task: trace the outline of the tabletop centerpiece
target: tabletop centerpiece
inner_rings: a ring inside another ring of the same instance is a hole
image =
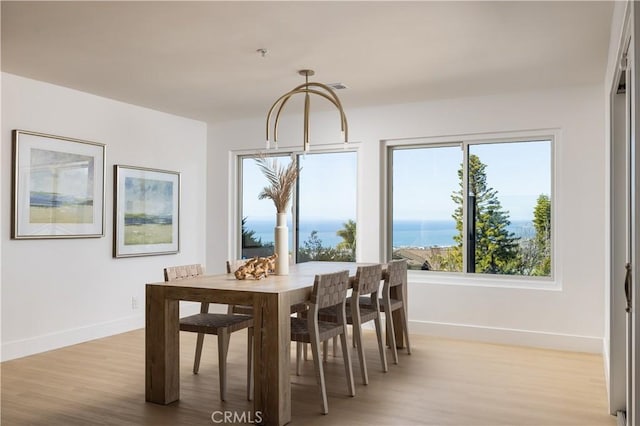
[[[277,213],[277,217],[276,226],[274,230],[274,252],[276,256],[275,263],[275,270],[277,275],[288,275],[289,271],[289,258],[287,216],[286,210],[291,198],[292,192],[299,174],[300,170],[297,166],[297,162],[294,158],[286,167],[279,164],[277,159],[258,156],[255,160],[259,168],[268,181],[269,185],[263,188],[257,197],[260,199],[271,199],[274,203]]]

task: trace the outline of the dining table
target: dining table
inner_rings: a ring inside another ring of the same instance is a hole
[[[368,264],[349,262],[307,262],[291,265],[288,275],[271,275],[260,280],[237,280],[233,274],[206,275],[175,281],[146,284],[145,375],[145,395],[147,401],[160,404],[168,404],[180,399],[179,352],[179,301],[207,302],[231,305],[253,305],[254,331],[254,414],[259,412],[263,424],[274,425],[283,425],[291,422],[290,343],[290,305],[308,301],[313,287],[315,275],[348,270],[350,277],[354,277],[358,266]],[[403,346],[402,327],[395,327],[398,347]]]

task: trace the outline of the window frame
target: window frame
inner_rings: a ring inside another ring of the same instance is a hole
[[[497,144],[542,141],[550,140],[550,198],[552,207],[551,212],[551,275],[546,277],[532,276],[471,273],[467,272],[466,237],[463,247],[463,263],[461,272],[429,271],[409,270],[411,281],[429,283],[497,287],[509,287],[554,290],[561,290],[561,264],[558,245],[560,231],[557,226],[558,202],[558,182],[556,168],[557,145],[561,135],[561,130],[556,128],[532,130],[485,133],[478,133],[443,136],[381,140],[381,227],[384,231],[381,239],[380,254],[383,261],[387,262],[392,258],[393,206],[393,151],[398,149],[452,147],[460,147],[462,154],[463,176],[463,194],[467,193],[469,147],[475,145]],[[468,234],[467,198],[463,196],[463,236]]]
[[[361,174],[360,168],[361,146],[360,142],[350,142],[346,144],[342,143],[313,146],[311,150],[305,153],[302,149],[295,147],[280,147],[276,149],[268,149],[232,150],[229,154],[229,168],[231,177],[229,188],[229,230],[228,235],[230,243],[228,247],[228,259],[241,259],[242,251],[242,224],[241,226],[243,208],[242,201],[243,197],[242,172],[242,163],[243,159],[262,154],[269,157],[298,156],[333,153],[354,152],[356,156],[356,198],[355,202],[356,212],[356,224],[359,219],[359,182]],[[298,264],[298,228],[297,217],[299,209],[298,202],[299,181],[297,181],[292,194],[291,201],[293,207],[291,216],[292,224],[291,230],[294,244],[289,248],[293,253],[293,262]],[[360,237],[356,234],[356,259],[359,258]],[[274,208],[274,218],[276,213]]]

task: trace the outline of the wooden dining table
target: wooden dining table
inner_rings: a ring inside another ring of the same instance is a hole
[[[261,280],[236,280],[233,274],[208,275],[176,281],[146,284],[145,378],[146,384],[146,400],[153,403],[168,404],[180,399],[179,354],[179,301],[209,302],[225,304],[252,305],[254,320],[254,412],[259,412],[264,424],[273,425],[284,425],[291,421],[290,348],[290,305],[309,300],[315,275],[348,270],[351,277],[355,276],[357,266],[362,264],[343,262],[309,262],[292,265],[288,275],[273,275]],[[397,346],[402,346],[402,332],[396,333],[400,339]],[[399,331],[403,327],[394,327]]]

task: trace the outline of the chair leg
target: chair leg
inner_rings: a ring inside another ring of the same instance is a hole
[[[305,356],[306,354],[306,344],[300,343],[301,342],[296,342],[296,375],[300,377],[301,371],[301,354],[303,345],[304,345],[305,351]]]
[[[346,324],[343,330],[343,332],[340,336],[343,355],[343,359],[345,366],[345,371],[347,378],[347,383],[349,394],[351,397],[355,396],[355,389],[353,375],[351,360],[347,339],[347,335]]]
[[[222,401],[226,401],[226,386],[227,388],[226,378],[227,374],[226,373],[226,357],[228,350],[229,338],[228,329],[219,329],[218,334],[218,350],[219,376],[220,394],[220,398]]]
[[[253,327],[249,327],[247,330],[248,335],[247,348],[247,398],[250,402],[253,398],[254,391],[253,386],[253,341]]]
[[[300,369],[299,367],[300,359],[298,355],[298,351],[302,348],[304,356],[304,361],[308,361],[308,350],[307,345],[308,344],[304,343],[297,342],[296,357],[297,357],[296,362],[297,362],[296,367],[296,374],[300,376]],[[302,318],[304,317],[303,312],[297,312],[296,315],[297,318]]]
[[[337,353],[337,348],[336,350],[338,340],[337,336],[334,336],[332,342],[332,353],[334,358],[336,357]]]
[[[203,346],[203,342],[205,334],[203,333],[198,333],[197,335],[197,339],[195,353],[193,369],[193,374],[198,374],[201,357],[202,350]]]
[[[226,335],[227,343],[225,347],[225,352],[224,356],[225,360],[227,359],[229,347],[229,343],[231,335],[231,333],[227,332],[226,331]]]
[[[303,357],[304,361],[308,361],[308,345],[306,343],[302,343],[303,349]]]
[[[391,351],[394,364],[398,364],[398,358],[397,351],[392,314],[388,309],[385,309],[386,314],[385,317],[386,330],[387,340],[389,343]]]
[[[362,339],[362,332],[360,322],[356,323],[355,317],[354,319],[353,330],[353,340],[356,344],[359,360],[363,384],[368,385],[368,376],[365,356],[364,355],[364,351]]]
[[[323,362],[327,362],[328,356],[328,341],[324,340],[326,341],[322,342],[323,348],[323,355],[322,353],[323,358]]]
[[[406,346],[407,348],[407,352],[410,356],[411,350],[409,338],[408,325],[408,320],[406,312],[404,305],[400,310],[401,319],[402,323],[405,341]]]
[[[328,406],[325,381],[323,368],[323,364],[321,360],[320,353],[320,343],[317,336],[311,336],[311,347],[312,353],[316,374],[317,382],[320,388],[321,396],[321,409],[323,414],[328,414]]]
[[[374,323],[377,337],[380,356],[383,372],[388,372],[388,367],[385,348],[385,344],[383,340],[382,334],[382,330],[380,314],[374,319]]]

